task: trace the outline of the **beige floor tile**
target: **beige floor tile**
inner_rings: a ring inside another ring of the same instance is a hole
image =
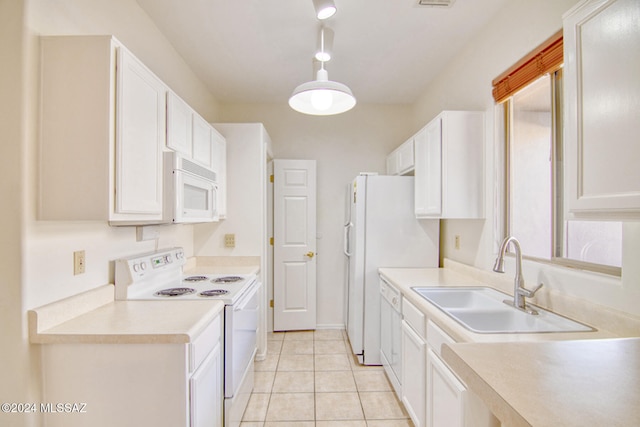
[[[241,422],[240,425],[240,427],[263,427],[265,423],[261,422]]]
[[[314,372],[312,371],[307,372],[287,371],[277,371],[273,387],[273,393],[301,393],[303,392],[314,393]]]
[[[315,395],[316,405],[316,420],[363,420],[364,417],[358,394],[354,392],[346,393],[318,393]]]
[[[339,329],[319,329],[321,330],[316,330],[314,336],[314,340],[318,341],[319,340],[344,340],[343,330]]]
[[[314,397],[314,393],[272,393],[266,416],[266,421],[314,421],[315,412]]]
[[[317,371],[315,374],[315,390],[317,393],[324,392],[353,392],[357,391],[356,385],[351,371]]]
[[[277,354],[281,352],[282,346],[283,344],[283,340],[268,340],[267,343],[267,354]]]
[[[296,354],[282,354],[279,361],[278,366],[278,371],[314,371],[314,356],[310,354],[309,355],[303,354],[304,355]]]
[[[272,341],[280,341],[284,340],[285,332],[271,332],[267,334],[267,340]]]
[[[388,380],[384,371],[378,370],[355,370],[353,373],[357,387],[357,390],[361,392],[386,391],[393,391],[392,387]]]
[[[315,355],[315,371],[345,371],[351,369],[349,363],[347,354],[321,354],[319,355]]]
[[[270,393],[272,390],[274,380],[276,372],[274,371],[256,371],[254,374],[254,386],[253,393]]]
[[[367,427],[414,427],[413,422],[409,419],[398,419],[394,420],[367,420]]]
[[[343,340],[322,340],[320,341],[315,341],[315,354],[338,354],[347,353],[347,348]]]
[[[276,353],[267,353],[267,354],[264,360],[255,362],[255,371],[276,371],[279,361],[280,355]]]
[[[361,392],[359,393],[366,420],[383,419],[397,419],[408,418],[408,416],[400,402],[398,401],[394,392]]]
[[[314,354],[314,341],[310,340],[292,340],[290,341],[284,341],[281,350],[281,354]]]
[[[268,393],[252,393],[250,397],[249,401],[242,420],[244,422],[261,422],[265,420],[267,412],[269,406],[269,402],[271,395]]]
[[[354,354],[349,353],[349,360],[351,367],[352,370],[372,370],[370,371],[378,370],[383,371],[383,367],[380,365],[363,365],[359,363],[357,356],[353,355]]]
[[[362,420],[341,420],[337,421],[316,421],[316,427],[367,427],[366,421]]]
[[[284,341],[298,340],[313,340],[314,338],[314,331],[289,331],[285,333]]]
[[[314,421],[285,421],[281,422],[266,422],[263,427],[313,427],[316,425]]]

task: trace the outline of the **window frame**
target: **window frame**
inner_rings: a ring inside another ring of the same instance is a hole
[[[563,111],[562,107],[563,99],[563,77],[562,66],[554,70],[543,73],[537,78],[522,86],[501,101],[503,112],[504,133],[503,162],[504,167],[503,184],[504,191],[502,212],[504,216],[502,223],[503,231],[505,236],[511,235],[511,147],[513,139],[513,132],[511,121],[513,114],[513,95],[544,76],[549,75],[550,79],[551,103],[551,145],[551,187],[550,191],[551,201],[551,238],[550,259],[522,254],[524,259],[546,264],[582,270],[620,277],[622,273],[622,267],[612,266],[570,259],[564,256],[566,228],[565,224],[563,168],[564,161],[563,144]]]

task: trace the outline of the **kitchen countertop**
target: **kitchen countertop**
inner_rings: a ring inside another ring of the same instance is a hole
[[[134,343],[189,343],[225,308],[221,301],[113,301],[113,285],[106,285],[94,290],[37,308],[29,311],[30,342],[40,344],[67,343],[129,344]]]
[[[638,330],[637,320],[621,318],[620,323],[625,325],[618,333],[599,328],[598,320],[605,319],[610,326],[610,314],[599,312],[597,308],[583,316],[594,320],[589,324],[599,329],[594,332],[512,334],[478,334],[467,330],[411,289],[416,286],[484,286],[495,287],[453,269],[428,269],[382,268],[378,270],[385,279],[398,288],[405,298],[421,310],[451,336],[458,343],[442,346],[443,358],[467,385],[506,426],[636,426],[640,424],[640,338],[618,338],[630,330]]]
[[[524,426],[640,426],[640,339],[636,338],[621,339],[550,342],[461,344],[444,345],[442,351],[444,359],[467,385],[472,390],[479,396],[503,424],[511,427]]]
[[[597,331],[587,332],[537,333],[497,334],[475,333],[467,330],[446,314],[411,289],[412,287],[435,286],[492,286],[460,273],[449,269],[435,268],[380,268],[379,273],[402,293],[404,297],[422,311],[457,342],[504,342],[535,341],[612,338],[617,337],[614,333],[600,328],[596,325],[588,324],[595,327]]]

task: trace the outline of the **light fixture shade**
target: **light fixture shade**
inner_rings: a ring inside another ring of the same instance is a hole
[[[322,26],[320,29],[318,36],[315,58],[319,61],[325,62],[331,59],[333,49],[334,31],[330,28]]]
[[[334,15],[337,10],[335,4],[333,0],[313,0],[313,2],[316,13],[317,18],[321,20],[327,19]]]
[[[289,100],[289,104],[292,109],[305,114],[314,115],[333,115],[345,112],[353,108],[356,104],[356,100],[351,91],[346,85],[336,82],[328,80],[328,76],[326,70],[322,69],[318,71],[317,80],[301,84],[294,91]]]

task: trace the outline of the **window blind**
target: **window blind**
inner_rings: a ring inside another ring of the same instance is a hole
[[[507,70],[492,81],[494,100],[498,103],[502,102],[519,90],[543,75],[557,70],[561,67],[564,61],[563,56],[563,36],[562,29],[555,34]]]

